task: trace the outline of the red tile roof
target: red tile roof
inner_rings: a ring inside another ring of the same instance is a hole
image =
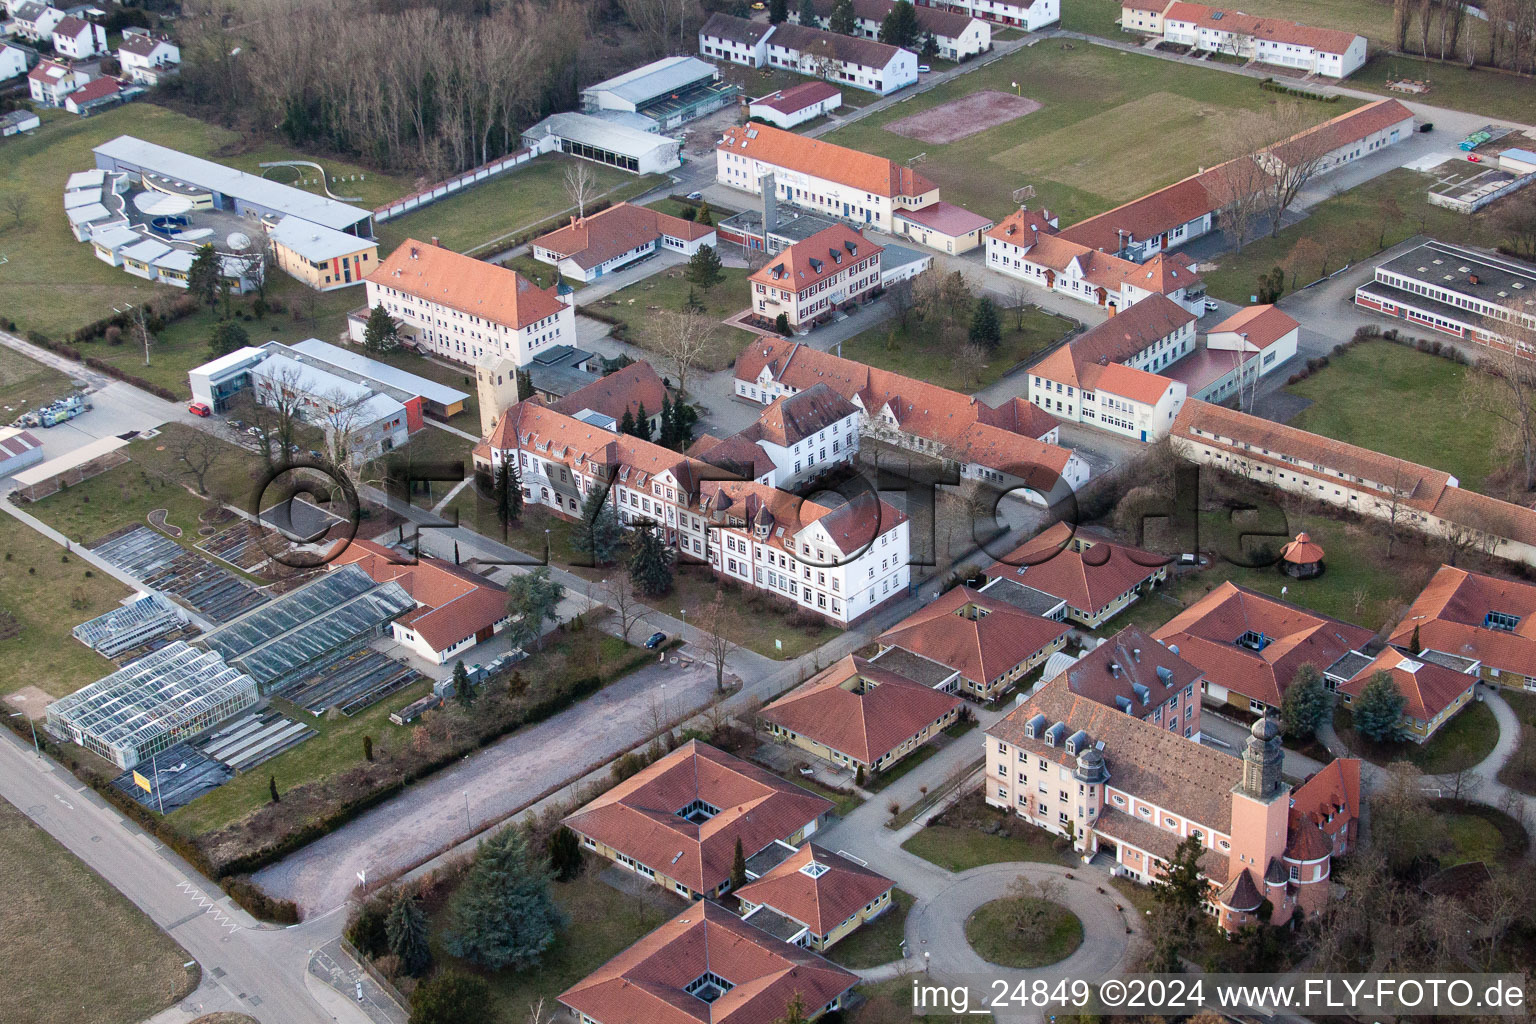
[[[388,256],[365,280],[376,285],[394,289],[510,328],[519,329],[559,313],[567,306],[553,291],[541,289],[515,271],[459,254],[448,249],[408,238]]]
[[[870,766],[965,703],[961,698],[909,680],[864,659],[849,655],[759,711],[760,717]]]
[[[570,224],[535,239],[532,244],[571,259],[583,269],[590,269],[665,236],[691,242],[713,234],[714,228],[661,213],[650,208],[621,203],[608,209],[583,218],[572,217]]]
[[[838,854],[808,843],[761,877],[736,891],[736,895],[745,902],[764,906],[805,926],[816,936],[824,937],[895,886],[891,880]],[[813,864],[825,870],[818,872],[804,871]]]
[[[1199,682],[1202,674],[1199,669],[1154,640],[1137,626],[1128,626],[1082,657],[1062,674],[1073,693],[1139,717],[1149,714],[1180,691]],[[1137,691],[1137,685],[1146,689],[1147,698],[1143,701]]]
[[[1292,791],[1289,818],[1292,824],[1302,820],[1310,821],[1332,839],[1350,831],[1361,811],[1361,761],[1356,758],[1336,758]]]
[[[1280,554],[1282,559],[1293,564],[1308,565],[1323,562],[1325,555],[1324,548],[1312,541],[1307,532],[1301,532],[1291,541],[1286,543],[1281,549]]]
[[[563,820],[570,828],[700,892],[709,892],[728,879],[738,838],[747,857],[797,833],[830,811],[833,804],[752,764],[698,741],[691,741],[630,779],[622,782]],[[682,818],[678,813],[697,800],[718,809],[701,825]]]
[[[53,34],[64,36],[68,38],[76,38],[83,32],[91,30],[91,24],[83,19],[70,15],[60,20],[53,30]]]
[[[667,392],[661,378],[648,362],[636,361],[621,369],[579,389],[552,403],[550,409],[572,416],[589,409],[620,422],[626,411],[638,417],[642,406],[647,417],[660,413]]]
[[[898,647],[957,670],[969,681],[988,686],[1022,663],[1034,657],[1071,630],[1066,625],[1036,616],[967,586],[953,588],[879,637],[881,645]]]
[[[1234,693],[1277,707],[1299,668],[1308,663],[1323,671],[1349,651],[1362,648],[1372,639],[1370,630],[1323,616],[1225,581],[1153,633],[1155,639],[1178,650],[1180,657],[1203,670],[1208,680]],[[1265,644],[1259,652],[1238,644],[1239,638],[1251,633],[1262,635]]]
[[[959,237],[990,228],[994,224],[991,220],[948,202],[938,201],[914,210],[902,209],[895,211],[895,215],[950,237]]]
[[[1075,386],[1084,386],[1082,376],[1086,368],[1124,362],[1140,352],[1193,323],[1197,318],[1177,303],[1161,295],[1153,295],[1133,305],[1054,350],[1028,370],[1033,375]]]
[[[1412,111],[1396,99],[1382,99],[1344,113],[1273,146],[1268,152],[1283,162],[1292,158],[1311,159],[1344,147],[1397,124],[1414,119]]]
[[[846,185],[887,198],[898,196],[922,196],[938,187],[918,172],[887,159],[754,122],[746,125],[727,127],[717,148],[770,164]],[[780,25],[776,32],[790,26]]]
[[[441,559],[420,556],[411,564],[403,564],[388,548],[371,541],[356,539],[341,543],[344,547],[328,565],[330,569],[355,564],[377,583],[398,582],[419,606],[396,621],[412,629],[436,651],[442,651],[484,629],[488,629],[507,616],[507,596],[504,588]]]
[[[1358,697],[1376,673],[1385,672],[1392,680],[1396,688],[1406,699],[1405,715],[1427,723],[1475,686],[1478,677],[1460,673],[1444,666],[1410,657],[1389,646],[1356,675],[1339,687],[1341,692]]]
[[[978,410],[978,418],[989,425],[1038,440],[1042,439],[1060,426],[1060,421],[1048,412],[1020,397],[1015,396],[989,412],[983,404]]]
[[[767,407],[748,431],[755,435],[753,439],[767,440],[782,447],[789,447],[848,417],[858,415],[858,408],[826,384],[819,384],[800,392],[777,399]]]
[[[840,90],[823,81],[810,81],[751,100],[751,105],[764,105],[785,114],[792,114],[822,102],[840,94]]]
[[[1481,661],[1490,668],[1536,678],[1536,586],[1443,565],[1414,601],[1391,635],[1390,643],[1405,649],[1412,648],[1415,628],[1419,634],[1416,655],[1424,650],[1435,650]],[[1519,620],[1513,630],[1486,628],[1486,616],[1496,610]]]
[[[108,77],[100,77],[89,82],[77,90],[69,94],[66,100],[73,103],[77,106],[106,98],[121,92],[119,84],[115,79]]]
[[[1109,253],[1118,252],[1129,240],[1144,241],[1212,213],[1224,205],[1217,189],[1217,171],[1213,169],[1193,175],[1127,203],[1062,229],[1061,236],[1073,242]]]
[[[1207,334],[1234,333],[1241,335],[1247,343],[1261,350],[1268,347],[1299,328],[1299,322],[1269,303],[1245,307],[1209,329]]]
[[[701,899],[564,992],[557,998],[575,1013],[608,1024],[771,1024],[782,1017],[793,995],[798,992],[806,1009],[821,1008],[858,984],[860,978],[812,952],[777,939],[716,904]],[[687,990],[706,973],[726,982],[729,989],[708,1003]]]
[[[1037,233],[1049,235],[1058,233],[1057,218],[1047,210],[1033,211],[1022,207],[1017,211],[1008,215],[991,228],[984,232],[985,236],[1014,244],[1023,245],[1032,244]]]
[[[1192,23],[1197,27],[1239,35],[1250,35],[1260,39],[1310,47],[1321,52],[1344,53],[1359,36],[1351,32],[1313,27],[1282,19],[1248,15],[1241,12],[1177,0],[1164,11],[1164,19]]]
[[[1070,607],[1087,616],[1097,614],[1127,592],[1160,572],[1170,561],[1167,557],[1109,540],[1071,527],[1064,522],[1055,524],[1010,552],[986,570],[989,577],[1013,579],[1037,590],[1065,600]]]
[[[883,252],[883,247],[867,239],[846,224],[836,223],[785,249],[750,276],[749,281],[772,288],[802,293],[852,266]]]

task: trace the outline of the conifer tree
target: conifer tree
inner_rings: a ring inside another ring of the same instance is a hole
[[[447,951],[480,966],[496,969],[511,967],[521,970],[537,967],[566,919],[551,898],[548,867],[530,854],[522,828],[513,825],[484,841],[449,907],[451,924],[444,940]]]

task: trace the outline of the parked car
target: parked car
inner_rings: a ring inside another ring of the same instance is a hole
[[[931,66],[926,64],[919,64],[917,68],[918,73],[929,73],[931,70]]]
[[[687,194],[686,198],[689,200],[696,201],[704,199],[701,191],[695,191]]]
[[[243,420],[235,419],[231,419],[227,421],[228,427],[233,430],[238,431],[245,429],[246,425]]]
[[[644,647],[648,650],[654,649],[665,643],[668,638],[666,633],[658,631],[650,636],[645,642]]]
[[[1467,161],[1477,163],[1482,162],[1482,158],[1479,154],[1472,153],[1467,156]]]
[[[1216,300],[1206,299],[1204,302],[1204,308],[1205,312],[1210,313],[1219,311],[1219,305]]]
[[[1418,131],[1421,133],[1427,133],[1433,131],[1434,126],[1433,122],[1424,122],[1419,126]]]
[[[208,405],[199,401],[192,401],[187,407],[189,412],[200,417],[208,417],[213,413]]]

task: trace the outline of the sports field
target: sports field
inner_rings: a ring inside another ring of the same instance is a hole
[[[1257,81],[1075,41],[1046,40],[824,136],[835,143],[905,162],[921,155],[919,170],[940,186],[945,199],[997,219],[1017,208],[1011,194],[1023,185],[1034,185],[1037,197],[1029,205],[1050,207],[1068,225],[1216,163],[1230,147],[1231,130],[1242,118],[1276,103],[1276,95],[1259,90]],[[951,142],[929,141],[900,134],[901,122],[986,91],[1038,102],[1039,110],[979,129]],[[1318,122],[1348,110],[1354,100],[1306,105],[1305,112]]]

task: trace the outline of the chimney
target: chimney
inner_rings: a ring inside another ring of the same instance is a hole
[[[1109,666],[1112,676],[1118,679],[1120,670],[1120,665],[1116,662],[1111,662]]]
[[[440,245],[439,236],[431,236],[431,243],[433,247],[441,247]]]
[[[1140,662],[1140,653],[1141,653],[1139,648],[1133,648],[1133,660],[1138,663]]]
[[[1476,285],[1480,283],[1479,278],[1477,274],[1470,274],[1468,278],[1469,284]]]
[[[763,204],[762,217],[765,236],[764,244],[767,245],[766,234],[777,227],[776,192],[776,182],[773,173],[766,173],[760,176],[759,181]]]

